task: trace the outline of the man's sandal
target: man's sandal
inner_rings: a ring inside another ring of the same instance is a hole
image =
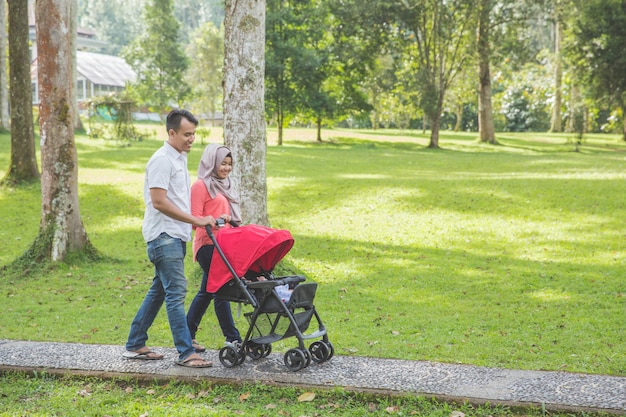
[[[192,354],[183,360],[177,361],[176,364],[184,367],[193,368],[205,368],[212,367],[213,363],[209,361],[202,359],[198,354]]]
[[[148,349],[144,351],[125,351],[123,354],[124,357],[128,359],[151,360],[162,360],[164,357],[164,355],[154,352]]]

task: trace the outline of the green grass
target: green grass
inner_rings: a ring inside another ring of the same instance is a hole
[[[581,153],[570,152],[566,136],[502,136],[502,146],[478,145],[472,135],[454,134],[438,152],[424,148],[426,137],[378,136],[371,140],[349,137],[350,131],[329,131],[328,142],[317,144],[288,131],[285,147],[269,146],[267,160],[270,218],[273,226],[290,230],[297,242],[284,263],[321,284],[316,303],[338,353],[453,362],[527,369],[560,369],[593,373],[626,374],[625,336],[622,326],[626,288],[622,279],[625,249],[623,232],[626,146],[612,137],[589,138]],[[123,344],[129,323],[150,281],[152,267],[146,258],[140,230],[143,207],[141,195],[144,164],[160,140],[135,143],[129,148],[78,137],[81,213],[91,241],[108,260],[96,263],[63,264],[38,276],[13,275],[1,283],[5,302],[0,328],[6,338]],[[40,200],[38,184],[0,190],[5,227],[0,232],[1,241],[8,243],[0,255],[0,263],[6,264],[26,250],[38,231]],[[152,344],[171,345],[167,322],[161,318],[151,333]],[[221,345],[212,316],[208,316],[200,337],[213,347]],[[188,267],[192,290],[199,282],[199,268],[189,260]],[[2,165],[8,166],[8,140],[2,140]],[[190,154],[190,167],[195,167],[202,150],[198,147]]]
[[[342,416],[351,417],[381,415],[444,417],[455,415],[470,417],[507,416],[514,415],[509,408],[491,405],[475,406],[467,404],[451,404],[417,396],[388,397],[346,392],[342,390],[326,391],[309,391],[301,389],[268,387],[261,384],[246,384],[238,387],[201,381],[196,384],[174,382],[164,383],[150,382],[142,383],[129,379],[104,380],[93,378],[56,377],[44,374],[26,378],[23,374],[0,374],[0,386],[5,387],[0,404],[0,416],[28,415],[33,416],[84,416],[88,415],[121,416],[243,416]],[[542,416],[541,410],[527,410],[523,416]],[[550,414],[554,416],[564,416],[572,414]]]
[[[297,271],[320,284],[315,302],[338,354],[426,360],[509,368],[558,370],[626,376],[626,332],[623,326],[626,304],[626,233],[624,229],[626,184],[626,145],[615,136],[589,135],[578,153],[569,134],[501,134],[497,146],[477,144],[475,134],[441,132],[441,150],[427,150],[428,136],[417,132],[324,130],[324,143],[316,143],[314,130],[287,129],[284,146],[275,146],[275,131],[270,130],[267,157],[268,210],[272,226],[291,230],[296,244],[280,266],[280,271]],[[35,275],[5,272],[0,284],[3,308],[0,323],[1,338],[115,344],[124,344],[130,322],[151,280],[152,267],[147,259],[141,235],[143,170],[148,157],[160,146],[162,137],[121,148],[112,143],[78,137],[80,210],[88,235],[105,260],[58,265]],[[39,185],[0,189],[1,240],[0,265],[8,264],[27,249],[37,234],[40,215]],[[214,350],[223,343],[213,314],[208,314],[197,337]],[[150,345],[172,346],[167,320],[163,311],[150,332]],[[200,280],[199,269],[188,256],[189,302]],[[9,161],[9,136],[0,134],[0,168],[6,172]],[[203,146],[197,146],[190,155],[190,170],[193,176]],[[221,131],[213,127],[211,141],[220,141]],[[274,347],[277,351],[291,346],[288,339]],[[235,318],[241,330],[247,328],[243,318]]]
[[[305,140],[288,130],[285,146],[269,146],[267,160],[270,218],[273,226],[290,230],[297,242],[284,263],[322,285],[316,302],[339,354],[431,360],[528,369],[561,369],[593,373],[626,374],[625,335],[622,326],[626,288],[621,277],[625,264],[624,215],[626,146],[612,137],[589,138],[580,153],[570,152],[566,136],[502,136],[502,146],[478,145],[472,135],[454,134],[438,152],[424,148],[426,137],[376,136],[371,140],[349,137],[349,131],[329,131],[329,141],[320,144]],[[5,300],[0,329],[6,338],[123,344],[129,323],[150,281],[152,266],[147,260],[140,231],[143,206],[141,195],[144,164],[160,140],[135,143],[129,148],[78,137],[81,213],[91,241],[108,260],[59,266],[37,276],[14,275],[0,283]],[[37,233],[40,209],[39,185],[1,189],[3,227],[0,238],[5,243],[0,260],[4,265],[25,251]],[[151,332],[152,344],[171,345],[167,322],[161,318]],[[199,337],[215,348],[221,344],[211,315]],[[189,260],[188,267],[192,290],[199,282],[199,268]],[[8,165],[8,138],[2,138],[1,164]],[[198,147],[190,154],[190,167],[195,167],[202,150]]]

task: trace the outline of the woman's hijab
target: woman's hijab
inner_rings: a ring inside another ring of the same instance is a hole
[[[218,177],[217,172],[223,160],[228,156],[232,156],[230,149],[225,146],[217,144],[209,144],[204,150],[198,168],[198,176],[205,184],[211,198],[216,198],[218,193],[224,195],[229,202],[231,210],[231,219],[237,223],[241,223],[241,213],[238,193],[233,186],[229,176],[223,179]]]

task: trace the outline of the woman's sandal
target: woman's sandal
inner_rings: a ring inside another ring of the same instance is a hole
[[[184,367],[193,368],[205,368],[212,367],[213,363],[209,361],[202,359],[198,354],[192,354],[183,360],[175,362],[176,364]]]
[[[193,339],[192,342],[192,346],[196,352],[205,352],[206,350],[206,348],[198,343],[196,339]]]

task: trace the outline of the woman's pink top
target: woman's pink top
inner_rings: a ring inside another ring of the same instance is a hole
[[[211,198],[203,179],[197,179],[193,184],[191,188],[191,215],[198,217],[212,216],[216,219],[224,214],[231,215],[229,202],[226,197],[218,193],[215,199]],[[201,247],[207,245],[214,245],[204,228],[196,228],[194,225],[195,235],[193,241],[193,250],[194,262],[196,259],[196,254]],[[217,234],[218,230],[213,228],[213,233]],[[230,228],[231,224],[227,224],[223,227]]]

